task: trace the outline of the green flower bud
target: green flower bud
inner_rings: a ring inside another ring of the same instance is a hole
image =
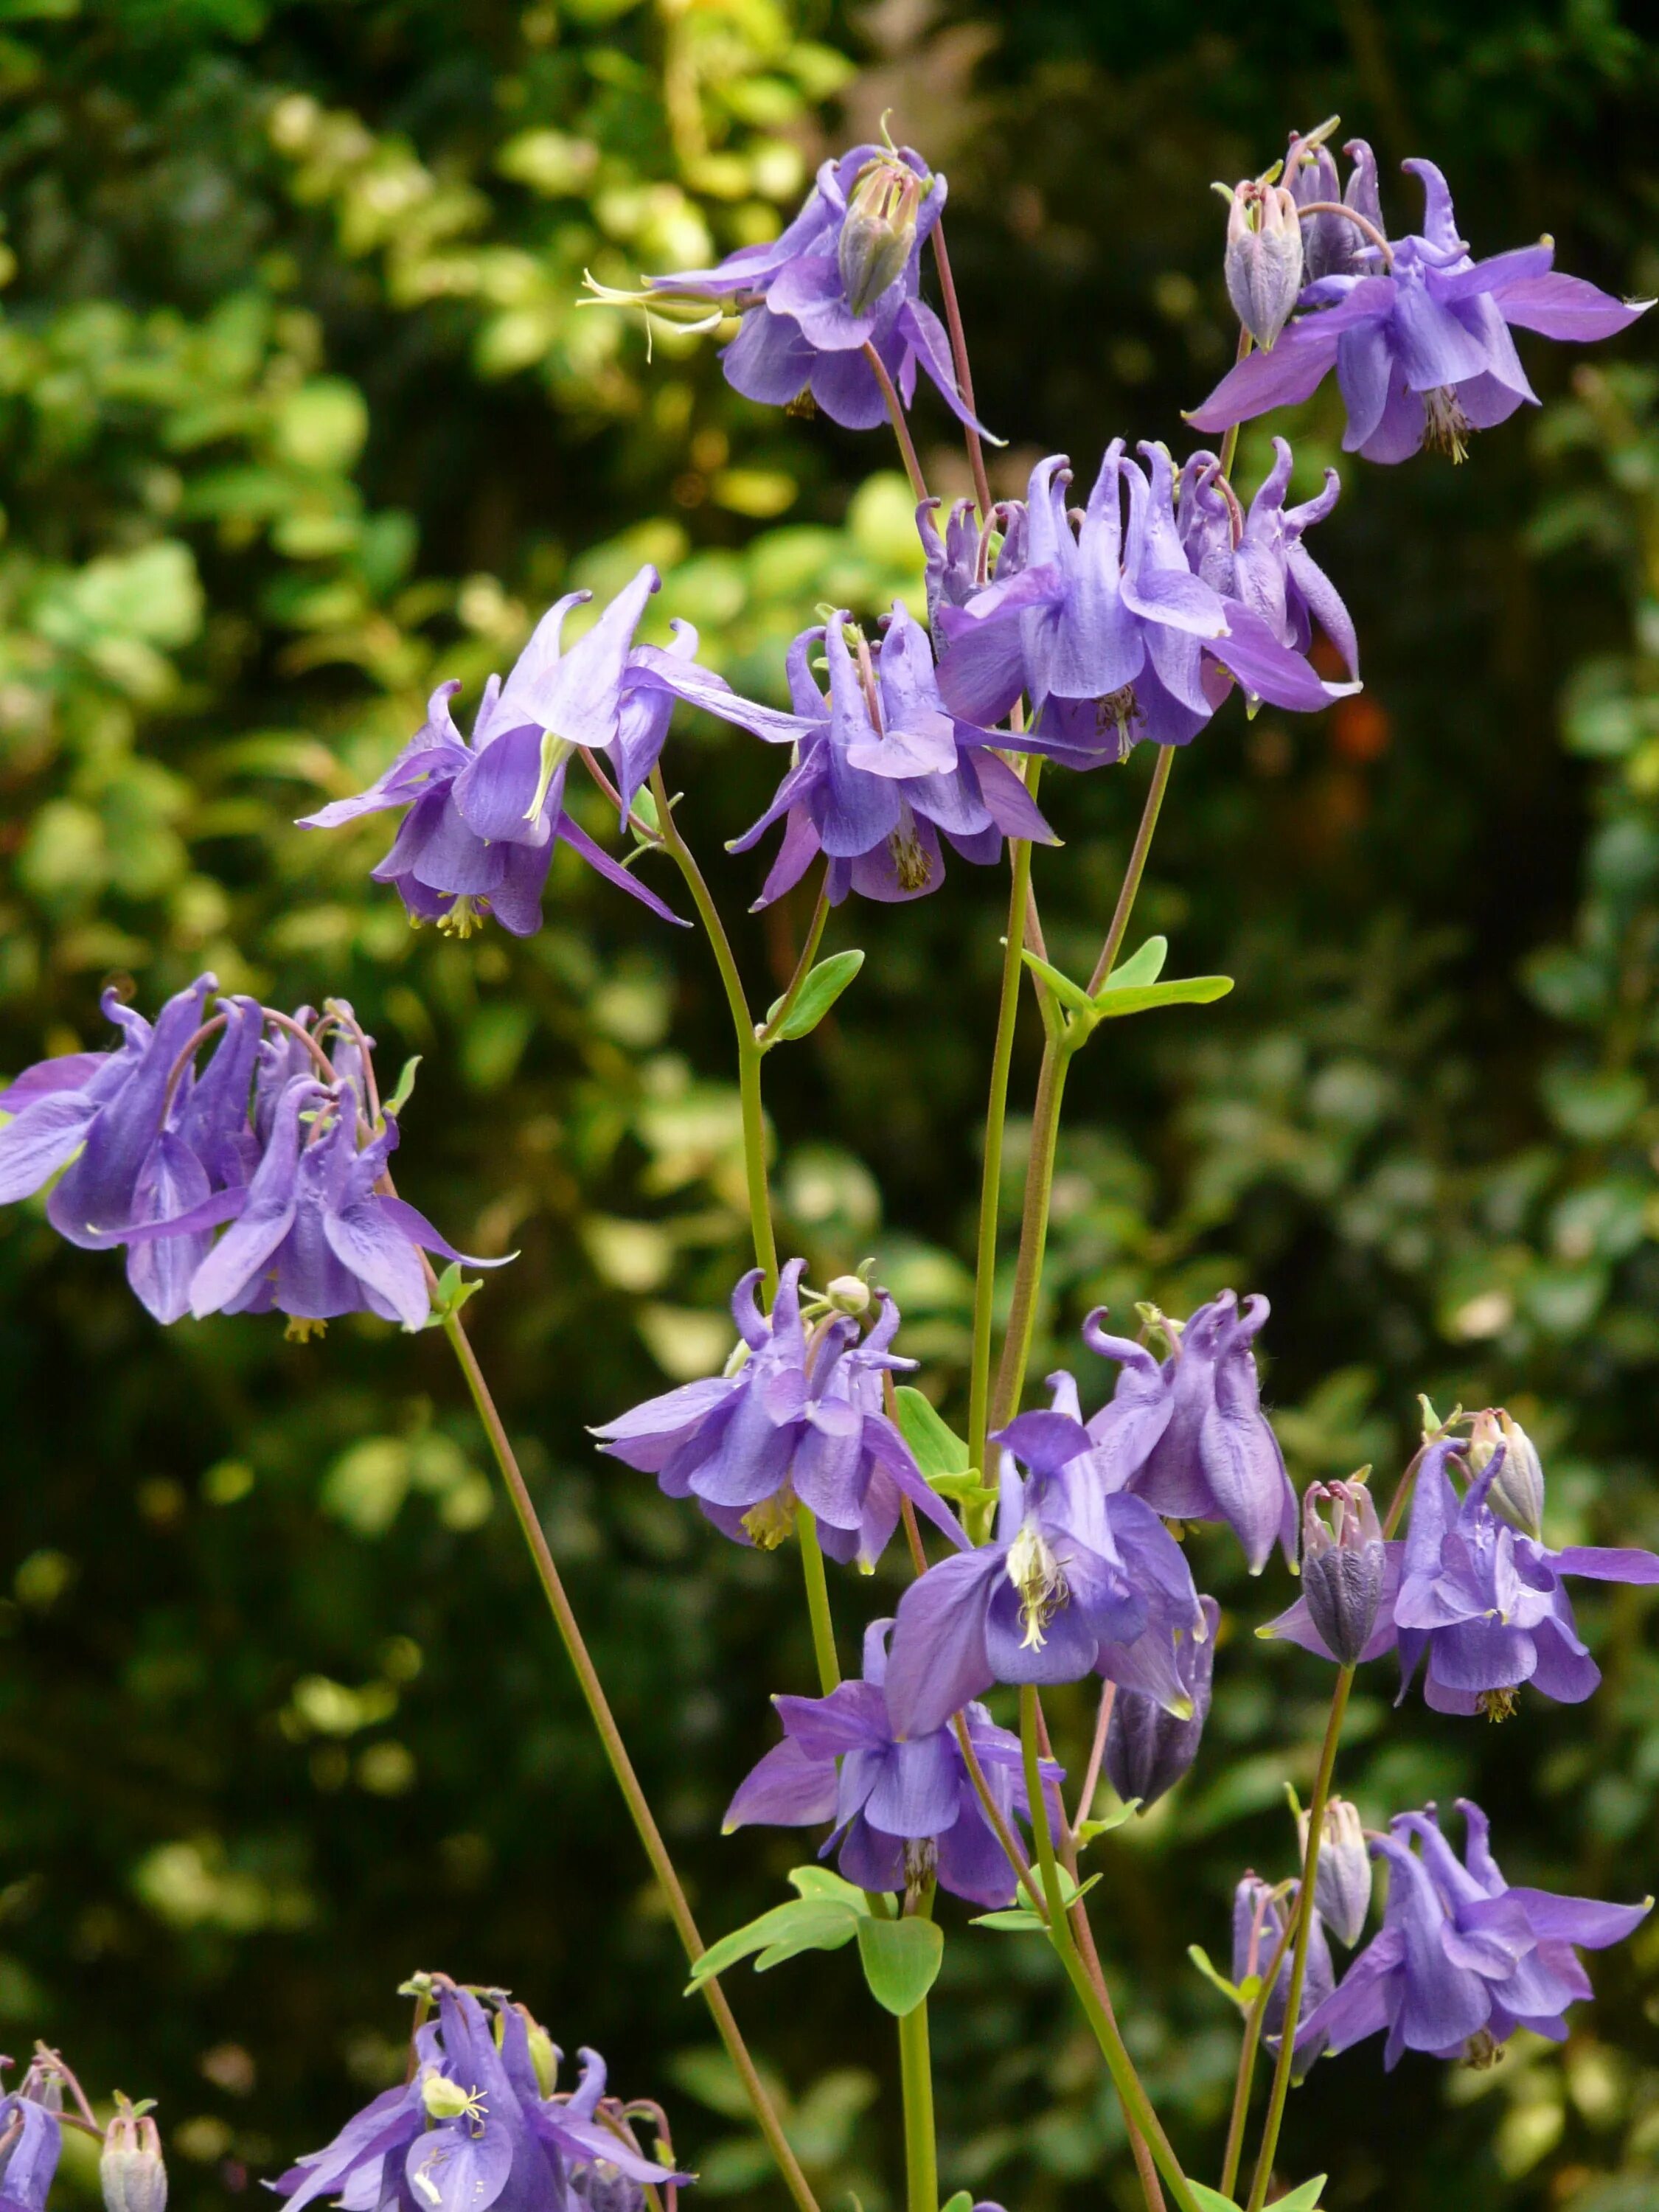
[[[837,260],[849,307],[854,315],[862,314],[902,276],[915,243],[924,182],[907,164],[895,156],[881,155],[868,164],[854,184],[840,239]]]

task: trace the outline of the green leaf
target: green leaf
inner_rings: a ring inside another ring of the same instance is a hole
[[[1019,1932],[1045,1929],[1046,1923],[1029,1903],[975,1917],[971,1923],[1001,1932]],[[1068,1908],[1097,1883],[1102,1878],[1098,1873],[1091,1876],[1079,1888],[1063,1867],[1057,1869],[1063,1901]]]
[[[912,1385],[896,1387],[895,1395],[898,1426],[923,1475],[937,1487],[939,1478],[962,1476],[970,1472],[969,1445],[947,1425],[922,1392]]]
[[[483,1287],[482,1279],[464,1280],[460,1262],[452,1262],[445,1267],[432,1294],[430,1310],[422,1328],[440,1327],[453,1316],[459,1313],[470,1298]]]
[[[386,1101],[383,1110],[386,1115],[395,1119],[401,1112],[413,1092],[416,1072],[423,1056],[416,1054],[405,1061],[400,1073],[396,1088],[391,1097]]]
[[[1240,2209],[1235,2201],[1205,2185],[1189,2179],[1187,2185],[1201,2212],[1240,2212]]]
[[[840,1899],[801,1897],[775,1907],[715,1943],[694,1963],[685,1994],[695,1992],[704,1982],[756,1953],[763,1954],[757,1960],[757,1971],[763,1971],[805,1950],[836,1950],[854,1938],[860,1914]]]
[[[1233,979],[1222,975],[1212,975],[1122,988],[1112,977],[1089,1006],[1092,1015],[1100,1018],[1114,1018],[1170,1006],[1209,1004],[1226,995],[1234,988]]]
[[[1215,1967],[1203,1947],[1194,1943],[1188,1948],[1188,1960],[1206,1978],[1231,2002],[1243,2009],[1247,2008],[1255,1992],[1247,1996],[1244,1990],[1227,1978]]]
[[[869,1910],[865,1892],[827,1867],[805,1865],[793,1869],[787,1879],[804,1899],[842,1902],[860,1916],[867,1916]]]
[[[1076,1831],[1076,1841],[1079,1849],[1085,1848],[1096,1838],[1124,1825],[1140,1809],[1142,1800],[1137,1796],[1119,1806],[1116,1810],[1102,1819],[1085,1820]]]
[[[941,2209],[941,2212],[972,2212],[972,2207],[975,2201],[970,2191],[964,2190],[958,2191],[951,2197]]]
[[[933,1921],[913,1917],[883,1922],[867,1917],[857,1922],[857,1936],[866,1981],[877,2002],[895,2016],[903,2017],[923,2001],[938,1975],[943,1954],[943,1931]]]
[[[780,1039],[799,1040],[811,1033],[858,974],[866,957],[862,950],[850,950],[833,955],[816,965],[806,976],[793,1006],[776,1033]],[[784,1002],[781,997],[769,1009],[768,1024],[774,1020]]]
[[[1091,1023],[1097,1018],[1097,1008],[1084,988],[1029,949],[1022,948],[1021,957],[1025,965],[1044,981],[1065,1006]]]
[[[1319,2212],[1319,2199],[1328,2176],[1322,2174],[1302,2185],[1287,2195],[1276,2200],[1272,2212]]]
[[[940,1496],[953,1503],[972,1506],[981,1506],[988,1502],[996,1502],[1000,1494],[996,1488],[982,1484],[978,1469],[969,1469],[959,1474],[929,1475],[929,1486]]]
[[[1160,975],[1168,952],[1168,939],[1162,936],[1153,936],[1146,941],[1132,957],[1113,969],[1103,989],[1114,989],[1149,985],[1156,982]]]

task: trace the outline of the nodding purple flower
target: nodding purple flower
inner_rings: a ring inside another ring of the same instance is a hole
[[[1297,1504],[1276,1437],[1260,1405],[1259,1384],[1252,1343],[1271,1311],[1266,1297],[1252,1296],[1241,1306],[1230,1290],[1196,1310],[1173,1334],[1176,1346],[1161,1364],[1145,1346],[1103,1331],[1104,1309],[1088,1316],[1082,1334],[1090,1348],[1122,1366],[1114,1397],[1088,1424],[1103,1478],[1112,1490],[1127,1490],[1170,1519],[1228,1522],[1240,1540],[1251,1574],[1260,1574],[1276,1540],[1289,1563],[1295,1560]]]
[[[759,1268],[744,1274],[733,1291],[732,1308],[741,1340],[726,1373],[665,1393],[593,1431],[605,1452],[656,1477],[665,1495],[694,1498],[705,1516],[728,1538],[771,1549],[793,1532],[797,1503],[813,1513],[823,1547],[831,1557],[872,1569],[895,1531],[904,1497],[957,1545],[963,1540],[956,1518],[922,1478],[898,1430],[882,1410],[884,1374],[915,1365],[889,1349],[901,1322],[897,1307],[884,1293],[868,1336],[849,1316],[830,1310],[807,1325],[799,1297],[805,1260],[786,1264],[769,1316],[758,1304]]]
[[[1626,1938],[1645,1917],[1654,1900],[1625,1908],[1508,1884],[1491,1854],[1487,1818],[1475,1804],[1460,1799],[1467,1837],[1462,1862],[1442,1833],[1434,1808],[1395,1817],[1389,1835],[1372,1838],[1372,1849],[1389,1867],[1389,1896],[1382,1930],[1351,1965],[1339,1988],[1302,2022],[1297,2047],[1308,2061],[1387,2031],[1384,2065],[1391,2070],[1406,2048],[1477,2065],[1489,2064],[1517,2026],[1558,2042],[1565,2039],[1567,2006],[1593,1994],[1575,1949],[1605,1948]]]
[[[1251,1975],[1265,1980],[1285,1933],[1286,1906],[1293,1910],[1298,1886],[1288,1883],[1285,1896],[1253,1873],[1246,1873],[1237,1887],[1233,1905],[1231,1979],[1240,1985]],[[1302,2024],[1332,1992],[1336,1978],[1324,1927],[1316,1908],[1309,1937],[1308,1955],[1298,2017]],[[1271,2042],[1283,2034],[1293,1968],[1292,1945],[1285,1948],[1263,2015],[1263,2031]]]
[[[958,420],[975,421],[958,391],[949,341],[939,319],[921,297],[921,252],[944,209],[947,185],[913,149],[866,143],[821,165],[812,192],[793,221],[774,242],[740,249],[713,268],[653,276],[640,301],[647,308],[665,300],[702,301],[742,317],[738,335],[720,355],[725,378],[737,392],[760,404],[791,407],[808,400],[843,428],[868,430],[885,421],[885,399],[863,348],[872,344],[908,409],[913,399],[918,368],[925,371]]]
[[[1259,347],[1270,349],[1289,319],[1303,284],[1304,246],[1296,200],[1287,188],[1249,180],[1235,186],[1230,207],[1224,267],[1228,295],[1241,323]]]
[[[1302,1591],[1311,1620],[1326,1647],[1345,1666],[1358,1665],[1371,1641],[1381,1605],[1387,1558],[1376,1513],[1366,1485],[1358,1480],[1311,1485],[1303,1500]],[[1322,1516],[1322,1506],[1332,1509],[1329,1524]]]
[[[465,937],[491,915],[514,935],[530,936],[541,927],[544,889],[556,844],[568,843],[597,872],[671,921],[680,919],[583,831],[562,804],[568,762],[580,748],[611,756],[626,809],[661,750],[675,696],[665,678],[691,665],[696,632],[678,622],[671,650],[634,645],[634,632],[659,578],[647,564],[574,646],[561,651],[562,628],[571,609],[592,596],[584,591],[566,594],[544,616],[504,684],[490,678],[468,742],[459,736],[449,710],[459,681],[446,682],[431,695],[426,723],[373,787],[302,818],[302,827],[333,828],[375,811],[407,808],[390,851],[370,874],[396,886],[411,918]],[[701,684],[713,693],[724,690],[721,679],[703,671]]]
[[[769,741],[794,748],[793,763],[766,811],[730,848],[746,851],[781,818],[784,838],[756,906],[763,907],[793,887],[820,851],[826,856],[828,898],[837,904],[850,892],[884,902],[906,901],[935,890],[944,877],[940,836],[967,861],[992,866],[1000,858],[1004,836],[1057,842],[1022,781],[994,750],[1014,741],[951,715],[942,701],[927,636],[901,603],[896,603],[874,659],[848,648],[844,613],[796,638],[787,658],[793,712],[784,713],[708,688],[701,671],[683,670],[671,678],[680,696]],[[811,671],[811,651],[821,645],[829,664],[830,695],[824,698]]]
[[[44,2050],[26,2071],[16,2088],[0,2096],[0,2203],[9,2212],[44,2212],[61,2153],[62,2076]]]
[[[1199,1599],[1206,1627],[1203,1638],[1186,1636],[1176,1640],[1176,1667],[1192,1707],[1184,1717],[1170,1711],[1158,1697],[1122,1684],[1117,1688],[1107,1735],[1103,1765],[1113,1788],[1124,1802],[1138,1799],[1144,1813],[1185,1776],[1195,1759],[1211,1705],[1219,1607],[1207,1595]]]
[[[1138,1498],[1109,1492],[1100,1477],[1088,1431],[1076,1417],[1076,1385],[1067,1374],[1049,1377],[1056,1409],[1021,1414],[992,1440],[1002,1446],[999,1513],[994,1540],[946,1560],[911,1585],[899,1602],[887,1677],[888,1705],[902,1735],[927,1733],[994,1682],[1046,1684],[1076,1680],[1092,1672],[1157,1699],[1183,1719],[1195,1710],[1194,1694],[1179,1664],[1182,1640],[1207,1636],[1210,1620],[1199,1601],[1184,1554],[1152,1509]]]
[[[1285,329],[1270,352],[1254,354],[1234,368],[1188,420],[1211,434],[1278,407],[1306,400],[1334,366],[1348,417],[1343,446],[1381,463],[1399,463],[1428,444],[1462,459],[1472,432],[1502,422],[1524,402],[1538,404],[1510,336],[1511,326],[1582,343],[1626,329],[1652,302],[1620,301],[1583,280],[1553,272],[1553,244],[1548,240],[1476,263],[1458,231],[1448,184],[1434,163],[1413,159],[1401,165],[1424,185],[1425,208],[1423,231],[1382,245],[1374,156],[1363,140],[1346,148],[1357,164],[1346,203],[1366,226],[1334,215],[1316,218],[1322,228],[1311,249],[1322,270],[1301,294],[1302,313]],[[1334,199],[1334,164],[1322,149],[1314,159],[1318,198]],[[1337,239],[1339,226],[1354,234],[1346,255]],[[1292,182],[1302,205],[1310,187]]]
[[[899,1737],[884,1693],[890,1620],[878,1620],[865,1632],[862,1680],[845,1682],[824,1698],[780,1696],[773,1699],[785,1731],[784,1741],[763,1757],[739,1787],[725,1816],[726,1832],[755,1823],[799,1826],[834,1823],[819,1857],[836,1852],[841,1874],[866,1891],[916,1890],[934,1875],[944,1889],[991,1909],[1013,1902],[1017,1877],[974,1786],[952,1723],[955,1715],[927,1732]],[[969,1702],[960,1712],[990,1796],[1006,1823],[1030,1817],[1019,1738],[994,1723],[982,1705]],[[1051,1816],[1058,1820],[1062,1768],[1042,1763]]]
[[[1175,466],[1163,446],[1142,445],[1147,471],[1127,459],[1120,440],[1108,448],[1085,508],[1074,521],[1066,502],[1071,472],[1062,455],[1040,461],[1030,476],[1018,562],[961,606],[941,605],[940,690],[951,709],[977,722],[994,721],[1024,692],[1034,712],[1032,747],[1077,768],[1122,759],[1140,738],[1162,744],[1188,744],[1238,682],[1249,694],[1293,710],[1316,711],[1353,686],[1328,686],[1303,655],[1297,620],[1270,590],[1263,613],[1245,596],[1230,596],[1193,566],[1194,528],[1176,517]],[[1205,454],[1182,480],[1183,520],[1202,486],[1215,491],[1215,457]],[[1254,590],[1276,540],[1264,514],[1243,571]],[[1341,604],[1327,585],[1320,603]]]
[[[1352,1803],[1337,1796],[1328,1798],[1322,1829],[1321,1850],[1316,1873],[1316,1905],[1325,1926],[1350,1948],[1358,1942],[1370,1913],[1373,1888],[1372,1866],[1359,1813]],[[1299,1844],[1305,1862],[1310,1815],[1304,1811],[1298,1815]]]
[[[536,2040],[556,2063],[557,2054],[523,2008],[492,1992],[493,2021],[477,1996],[442,1976],[434,1976],[439,2014],[415,2032],[416,2069],[410,2081],[376,2096],[325,2148],[301,2158],[272,2185],[293,2212],[325,2197],[359,2208],[398,2203],[408,2212],[485,2212],[500,2199],[519,2212],[568,2212],[580,2177],[591,2167],[641,2184],[687,2180],[641,2154],[613,2101],[605,2099],[606,2069],[597,2052],[581,2051],[582,2072],[574,2092],[560,2096],[538,2068]]]

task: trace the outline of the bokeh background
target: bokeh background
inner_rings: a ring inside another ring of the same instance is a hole
[[[802,1854],[790,1835],[718,1836],[729,1791],[772,1735],[765,1697],[811,1679],[793,1563],[727,1547],[642,1478],[595,1459],[583,1428],[723,1354],[744,1242],[735,1093],[707,952],[571,869],[529,945],[415,933],[366,877],[385,830],[307,836],[289,824],[357,787],[454,673],[475,693],[556,592],[612,586],[644,556],[734,681],[775,692],[783,642],[824,600],[872,612],[919,582],[902,480],[882,438],[847,438],[737,401],[710,349],[574,307],[583,268],[617,283],[771,234],[814,166],[882,112],[951,181],[950,228],[1000,483],[1123,434],[1177,440],[1231,348],[1212,181],[1253,172],[1337,109],[1373,138],[1403,228],[1413,191],[1396,175],[1424,151],[1449,170],[1478,252],[1550,231],[1564,264],[1618,291],[1659,291],[1659,50],[1620,0],[13,0],[0,25],[0,1066],[99,1041],[98,990],[112,975],[150,1003],[204,968],[284,1004],[346,993],[396,1060],[421,1054],[404,1186],[465,1247],[522,1255],[470,1309],[645,1774],[716,1932],[762,1908]],[[1508,1402],[1541,1440],[1556,1540],[1659,1540],[1659,376],[1644,325],[1593,358],[1523,341],[1543,410],[1477,441],[1468,465],[1351,469],[1320,550],[1358,617],[1368,688],[1304,722],[1232,706],[1180,764],[1139,916],[1189,972],[1224,969],[1240,986],[1223,1006],[1116,1027],[1073,1080],[1044,1356],[1071,1358],[1082,1312],[1151,1297],[1177,1311],[1224,1284],[1267,1291],[1268,1391],[1297,1476],[1394,1471],[1410,1450],[1415,1400]],[[0,1220],[4,1560],[0,1562],[0,2040],[59,2042],[100,2091],[155,2094],[172,2146],[175,2201],[220,2203],[313,2145],[398,2070],[416,1966],[509,1985],[630,2088],[664,2096],[705,2197],[774,2205],[761,2155],[645,1881],[443,1346],[366,1321],[291,1346],[264,1321],[153,1328],[116,1261],[59,1247],[37,1206]],[[948,1412],[959,1407],[974,1191],[1002,894],[988,873],[905,910],[843,910],[830,930],[870,958],[835,1018],[768,1063],[787,1243],[828,1273],[875,1252]],[[1409,2059],[1389,2082],[1374,2044],[1321,2069],[1293,2102],[1286,2171],[1334,2167],[1330,2207],[1638,2212],[1659,2202],[1659,1926],[1601,1960],[1563,2051],[1522,2047],[1490,2075]],[[1225,1951],[1227,1897],[1245,1865],[1286,1871],[1283,1781],[1306,1784],[1323,1671],[1251,1628],[1287,1599],[1276,1565],[1259,1586],[1194,1539],[1227,1610],[1219,1690],[1199,1764],[1155,1815],[1097,1845],[1097,1923],[1145,2069],[1174,2126],[1218,2142],[1236,2045],[1222,2002],[1183,1957]],[[1510,1876],[1630,1899],[1659,1887],[1659,1646],[1643,1594],[1591,1593],[1581,1608],[1607,1682],[1586,1709],[1535,1700],[1501,1729],[1394,1711],[1388,1667],[1356,1698],[1345,1772],[1370,1817],[1472,1789],[1499,1820]],[[953,1927],[936,2009],[946,2186],[1038,2208],[1134,2202],[1119,2121],[1062,1988],[1036,1942]],[[825,2206],[894,2203],[893,2054],[846,1956],[744,1977],[732,1992],[774,2069]],[[706,723],[670,759],[757,996],[787,972],[804,914],[749,921],[753,863],[719,851],[760,808],[775,757]],[[1038,870],[1051,949],[1086,963],[1139,809],[1144,761],[1044,785],[1068,842]],[[924,397],[917,428],[937,488],[965,477],[943,410]],[[897,1585],[838,1582],[847,1651]],[[1304,476],[1335,453],[1334,396],[1297,424]],[[1063,1750],[1087,1724],[1081,1698],[1054,1701]],[[1016,1101],[1029,1100],[1036,1038],[1023,1034]]]

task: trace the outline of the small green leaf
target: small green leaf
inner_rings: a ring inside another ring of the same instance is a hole
[[[806,976],[793,1006],[776,1033],[780,1039],[799,1040],[811,1033],[858,974],[866,957],[862,950],[850,950],[833,955],[816,965]],[[780,997],[768,1012],[768,1024],[775,1019],[784,1000]]]
[[[1101,1018],[1114,1018],[1170,1006],[1209,1004],[1228,994],[1234,987],[1231,977],[1211,975],[1138,986],[1115,986],[1115,979],[1110,979],[1090,1006],[1091,1015]]]
[[[975,1917],[971,1924],[1002,1932],[1043,1931],[1047,1923],[1029,1903]],[[1091,1876],[1079,1888],[1063,1867],[1058,1872],[1063,1901],[1068,1908],[1096,1885],[1102,1878],[1098,1873]]]
[[[982,1507],[988,1503],[996,1503],[1000,1494],[996,1489],[982,1484],[978,1469],[969,1469],[959,1474],[931,1475],[927,1477],[931,1487],[939,1495],[951,1502],[972,1507]]]
[[[805,1950],[836,1950],[854,1938],[860,1914],[840,1899],[801,1897],[775,1907],[715,1943],[694,1963],[685,1994],[695,1992],[704,1982],[756,1953],[763,1954],[757,1960],[757,1971],[763,1971]]]
[[[413,1092],[416,1072],[422,1061],[422,1055],[415,1054],[406,1060],[402,1067],[395,1091],[385,1104],[383,1110],[386,1115],[395,1118],[400,1114]]]
[[[1045,982],[1061,1003],[1073,1012],[1091,1023],[1097,1017],[1097,1008],[1085,990],[1060,970],[1030,950],[1022,947],[1021,957],[1025,965]]]
[[[481,1279],[464,1280],[460,1262],[452,1262],[444,1269],[432,1294],[430,1310],[422,1328],[438,1328],[460,1310],[470,1298],[483,1286]]]
[[[1162,936],[1153,936],[1139,947],[1135,953],[1112,971],[1103,988],[1111,989],[1149,985],[1158,981],[1167,955],[1169,940]]]
[[[1082,1823],[1076,1831],[1076,1841],[1080,1850],[1103,1834],[1108,1833],[1126,1824],[1141,1808],[1142,1799],[1135,1797],[1121,1805],[1115,1811],[1099,1820],[1088,1820]]]
[[[1328,2178],[1322,2174],[1302,2185],[1287,2195],[1277,2200],[1272,2212],[1319,2212],[1319,2200]]]
[[[791,1870],[787,1879],[803,1899],[842,1902],[860,1916],[867,1915],[869,1909],[865,1893],[829,1868],[807,1864]]]
[[[867,1917],[857,1923],[857,1936],[866,1980],[877,2002],[895,2016],[902,2017],[923,2001],[938,1975],[945,1944],[942,1929],[933,1921],[914,1917],[883,1922]]]
[[[1228,1979],[1215,1967],[1203,1947],[1194,1943],[1188,1947],[1188,1954],[1190,1961],[1205,1978],[1231,2002],[1246,2010],[1252,1998],[1246,1996],[1243,1990]]]
[[[1188,2186],[1200,2212],[1241,2212],[1235,2201],[1201,2184],[1188,2179]]]
[[[960,1476],[969,1473],[969,1445],[949,1427],[921,1391],[911,1385],[896,1387],[895,1395],[898,1426],[922,1474],[937,1487],[938,1478]]]
[[[941,2212],[972,2212],[974,2199],[971,2192],[966,2190],[958,2191],[951,2197],[941,2209]]]

